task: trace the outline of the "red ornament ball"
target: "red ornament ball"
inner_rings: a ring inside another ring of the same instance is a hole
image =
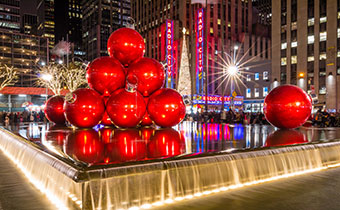
[[[150,141],[147,146],[148,156],[150,158],[163,158],[180,155],[181,154],[185,152],[185,142],[183,138],[182,140],[180,133],[177,131],[171,128],[164,128],[166,129],[162,129],[155,131],[155,134],[151,137]]]
[[[309,117],[311,113],[312,107],[312,103],[307,93],[299,87],[291,85],[282,85],[272,90],[266,97],[264,101],[264,108],[263,108],[266,119],[275,127],[289,129],[296,128],[304,124]]]
[[[97,164],[102,162],[104,158],[104,143],[101,141],[97,131],[90,129],[83,130],[81,129],[67,136],[67,142],[65,146],[65,153],[74,159],[90,164]]]
[[[186,108],[181,95],[177,91],[168,88],[164,88],[157,91],[153,94],[151,96],[148,103],[147,110],[151,119],[156,123],[154,124],[164,127],[171,127],[176,125],[184,119],[186,111]]]
[[[107,106],[106,110],[114,125],[121,127],[136,127],[140,122],[143,118],[146,110],[146,106],[143,97],[140,93],[136,91],[130,92],[124,89],[119,89],[112,94],[107,102]]]
[[[64,105],[65,115],[67,120],[73,125],[77,127],[83,128],[87,128],[92,127],[98,124],[102,119],[104,114],[105,108],[104,103],[100,95],[95,91],[91,89],[86,88],[82,88],[68,94],[65,101]]]
[[[137,90],[144,96],[149,96],[154,92],[162,87],[164,83],[165,77],[165,75],[163,65],[156,60],[151,58],[141,58],[136,62],[130,65],[128,69],[127,75],[130,76],[135,75],[137,79]]]
[[[107,46],[110,57],[113,57],[117,59],[125,66],[127,66],[138,59],[142,57],[143,57],[145,49],[145,45],[143,37],[135,30],[128,28],[120,28],[112,33],[109,38],[108,41]]]
[[[47,119],[50,121],[55,123],[56,124],[65,124],[66,120],[64,115],[64,111],[63,107],[64,103],[64,97],[59,95],[57,95],[48,99],[45,105],[44,111]]]
[[[93,62],[91,62],[87,68],[87,72],[86,76],[89,86],[101,94],[108,97],[111,93],[120,88],[123,88],[125,84],[125,73],[123,67],[118,60],[106,56],[95,59]]]
[[[308,143],[307,137],[302,133],[298,131],[294,130],[289,130],[286,129],[282,130],[278,130],[269,135],[266,140],[265,147],[283,146],[288,145],[299,144]]]
[[[147,114],[147,110],[146,112],[141,123],[142,126],[149,126],[153,124],[153,122],[150,117],[148,113]],[[148,97],[144,97],[145,104],[147,105],[148,103],[149,98]]]
[[[109,126],[113,125],[111,120],[108,114],[107,115],[107,111],[105,110],[101,123],[102,125]],[[108,102],[109,97],[103,97],[103,100],[106,107],[107,100]]]

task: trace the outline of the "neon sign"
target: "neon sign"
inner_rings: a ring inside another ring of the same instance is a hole
[[[174,74],[173,71],[173,33],[173,25],[174,25],[172,20],[166,20],[166,56],[167,66],[166,83],[167,87],[170,79],[171,81],[171,88],[173,88],[173,84],[174,82],[172,76]]]
[[[208,95],[208,105],[221,105],[222,103],[222,96],[216,95]],[[206,101],[206,96],[204,95],[194,95],[193,99],[193,103],[196,104],[202,104],[204,105]],[[243,105],[243,96],[236,96],[234,99],[234,105],[239,106]],[[226,105],[230,105],[231,97],[229,96],[225,96],[224,99],[224,104]]]
[[[203,93],[203,79],[202,75],[203,71],[203,40],[204,30],[203,23],[204,21],[203,16],[204,18],[203,8],[202,8],[197,11],[197,15],[196,42],[196,85],[197,93]]]

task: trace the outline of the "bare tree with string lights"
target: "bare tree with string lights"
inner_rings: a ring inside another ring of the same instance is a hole
[[[50,63],[50,64],[42,66],[38,66],[38,77],[36,83],[39,86],[45,87],[49,89],[56,95],[60,95],[61,91],[63,88],[64,81],[63,80],[63,69],[66,68],[62,65],[53,63]]]
[[[79,62],[69,63],[68,67],[64,67],[62,73],[62,77],[65,85],[70,92],[72,92],[81,87],[87,84],[86,75],[86,69],[87,65],[83,63]]]
[[[4,87],[14,85],[18,80],[18,70],[16,69],[12,66],[8,66],[5,64],[1,65],[0,66],[0,89],[1,91]]]

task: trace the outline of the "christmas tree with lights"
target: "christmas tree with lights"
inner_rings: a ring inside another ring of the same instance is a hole
[[[177,90],[184,96],[187,95],[185,96],[191,95],[191,80],[190,67],[189,62],[187,45],[186,40],[186,30],[187,29],[183,28],[183,43],[181,56],[181,60],[180,65],[178,86]]]

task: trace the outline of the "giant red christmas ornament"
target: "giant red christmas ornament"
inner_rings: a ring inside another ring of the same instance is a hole
[[[135,129],[114,129],[112,136],[113,134],[112,141],[108,144],[106,146],[107,150],[107,154],[110,160],[110,162],[119,162],[134,161],[144,159],[146,156],[146,145],[145,141],[142,140],[140,135],[139,130]]]
[[[299,144],[308,143],[307,137],[302,133],[298,131],[294,130],[289,130],[283,129],[285,130],[278,130],[271,134],[267,137],[266,142],[264,146],[267,147],[282,146],[286,145]]]
[[[105,110],[101,123],[102,124],[108,126],[113,125],[111,120],[108,114],[107,115],[107,111]],[[103,97],[103,100],[106,107],[106,104],[108,100],[109,97]]]
[[[112,33],[109,38],[108,41],[107,46],[110,57],[113,57],[119,60],[124,66],[128,66],[130,64],[134,61],[140,58],[144,55],[145,45],[143,37],[136,31],[132,29],[128,28],[120,28]]]
[[[289,129],[298,127],[305,123],[311,113],[312,107],[312,103],[307,93],[300,88],[296,86],[290,85],[282,85],[272,90],[266,97],[264,101],[264,108],[263,108],[266,119],[273,125],[279,128],[284,128]]]
[[[121,127],[136,127],[140,123],[143,118],[146,111],[146,106],[143,97],[135,88],[135,84],[127,83],[127,89],[120,89],[114,92],[110,97],[107,103],[106,110],[114,125]]]
[[[86,88],[82,88],[75,91],[71,93],[67,94],[66,99],[64,105],[65,114],[66,118],[73,126],[85,128],[88,127],[92,127],[98,124],[102,119],[104,114],[105,108],[104,103],[100,95],[95,91],[91,89]]]
[[[151,158],[162,158],[180,155],[181,154],[185,152],[185,143],[184,139],[181,139],[181,136],[179,132],[171,128],[164,128],[166,129],[161,129],[156,131],[154,135],[152,136],[150,141],[147,146],[148,153],[148,157]]]
[[[107,56],[101,57],[96,59],[92,62],[88,66],[86,75],[89,86],[98,92],[103,95],[108,96],[114,91],[120,88],[123,88],[125,83],[125,73],[123,67],[118,60]]]
[[[159,89],[163,86],[165,77],[163,65],[158,62],[157,60],[150,58],[141,58],[136,62],[130,65],[128,69],[128,76],[135,75],[137,78],[137,90],[144,96],[149,96],[154,92]]]
[[[151,119],[158,125],[164,127],[170,127],[176,125],[184,119],[186,111],[186,108],[181,95],[177,91],[167,88],[157,90],[154,94],[153,93],[149,99],[147,110]]]
[[[76,159],[84,162],[90,164],[94,164],[102,162],[104,157],[104,143],[101,141],[97,131],[90,129],[84,130],[80,129],[71,134],[67,136],[67,142],[65,146],[65,153],[74,159]]]
[[[153,124],[153,122],[150,117],[148,113],[147,114],[147,110],[146,112],[141,123],[142,126],[149,126]],[[148,104],[148,100],[149,98],[148,97],[144,97],[145,104],[147,105]]]
[[[44,111],[46,116],[48,120],[57,124],[65,124],[65,119],[63,106],[64,104],[64,97],[59,95],[57,95],[48,99],[45,105]]]

